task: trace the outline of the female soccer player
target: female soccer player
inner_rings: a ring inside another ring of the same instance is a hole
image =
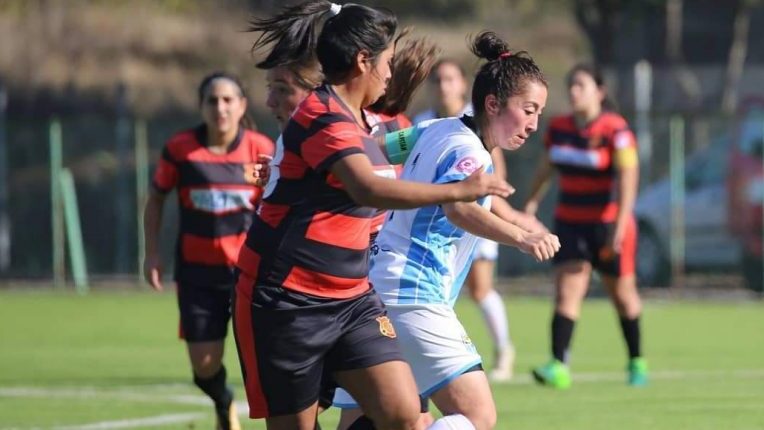
[[[511,340],[505,305],[501,297],[494,288],[493,281],[496,261],[498,257],[498,243],[479,237],[475,250],[474,261],[466,279],[466,283],[470,296],[479,307],[491,335],[494,352],[494,367],[488,376],[495,381],[506,381],[512,377],[515,350]],[[423,111],[414,117],[415,124],[435,118],[458,117],[473,114],[473,105],[466,100],[469,87],[464,69],[458,62],[452,59],[442,59],[433,68],[433,72],[430,77],[432,83],[436,86],[437,102],[434,108]],[[491,153],[495,174],[506,179],[506,167],[502,150],[498,148]],[[534,222],[533,217],[529,217],[528,222]],[[539,223],[538,227],[543,228]]]
[[[325,372],[354,395],[378,429],[409,429],[416,424],[420,405],[411,371],[401,356],[395,333],[382,304],[368,282],[368,254],[371,219],[378,208],[397,209],[473,200],[489,195],[508,196],[509,184],[478,169],[464,182],[436,185],[400,181],[375,175],[373,164],[388,164],[387,160],[370,160],[366,148],[375,144],[362,111],[385,92],[394,51],[397,20],[389,11],[354,4],[342,6],[323,0],[313,0],[285,9],[275,17],[254,21],[253,30],[262,33],[255,44],[255,49],[271,46],[260,66],[266,68],[289,65],[315,54],[327,80],[301,103],[288,122],[277,145],[264,198],[240,254],[238,265],[241,271],[234,299],[235,332],[252,418],[265,418],[269,429],[310,429],[314,428],[320,384]]]
[[[388,310],[406,358],[412,366],[421,396],[430,398],[445,416],[434,423],[431,429],[490,429],[496,424],[496,412],[487,378],[482,370],[481,359],[453,311],[453,307],[473,258],[473,252],[478,236],[515,246],[542,261],[551,258],[559,248],[557,237],[547,232],[532,233],[514,224],[516,220],[504,200],[482,199],[478,202],[453,203],[413,210],[392,210],[377,240],[378,252],[374,255],[370,278]],[[480,168],[492,169],[491,152],[494,148],[517,150],[536,128],[547,97],[546,82],[538,67],[525,52],[511,53],[506,43],[491,32],[483,32],[475,38],[472,49],[476,56],[487,60],[476,76],[472,93],[475,115],[437,120],[428,123],[404,165],[402,178],[427,183],[458,183]],[[335,405],[346,408],[357,406],[347,394],[340,390],[335,398]],[[344,411],[343,423],[352,421],[359,411]]]
[[[565,247],[555,258],[556,297],[554,313],[551,324],[552,358],[549,363],[534,370],[533,374],[538,382],[563,390],[572,384],[567,363],[569,349],[575,322],[579,316],[582,301],[586,294],[593,268],[600,273],[605,287],[617,310],[628,349],[628,384],[640,386],[647,383],[647,365],[641,354],[639,319],[642,307],[635,280],[635,259],[637,236],[636,224],[632,213],[638,189],[638,161],[635,137],[624,118],[616,113],[603,108],[607,95],[602,74],[591,65],[577,65],[568,74],[569,95],[573,113],[552,119],[546,137],[547,152],[541,162],[525,210],[531,214],[535,213],[555,168],[560,174],[560,197],[555,214],[555,229]]]
[[[180,219],[175,272],[180,319],[181,337],[186,341],[195,384],[213,400],[220,429],[238,429],[239,425],[233,404],[233,394],[226,384],[226,370],[222,363],[224,344],[230,315],[230,297],[235,281],[234,269],[238,254],[263,189],[251,183],[251,170],[259,155],[273,155],[273,143],[266,137],[248,128],[246,113],[247,102],[244,90],[238,78],[227,73],[215,73],[205,77],[199,87],[199,102],[204,124],[174,135],[166,144],[154,176],[152,189],[145,210],[145,230],[146,256],[143,275],[155,290],[162,290],[158,237],[166,194],[177,187]]]

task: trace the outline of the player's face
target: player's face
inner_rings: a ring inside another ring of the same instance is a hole
[[[604,93],[603,89],[599,87],[593,77],[584,71],[578,71],[572,75],[569,84],[569,97],[572,108],[574,112],[586,112],[593,108],[600,107],[604,97]]]
[[[220,78],[222,79],[216,79],[209,85],[203,100],[201,108],[203,118],[208,128],[215,130],[221,134],[225,134],[234,130],[238,130],[239,123],[246,110],[246,100],[242,95],[238,86],[229,80]]]
[[[368,75],[368,84],[366,97],[363,106],[366,107],[372,104],[380,98],[385,93],[388,84],[392,76],[392,67],[393,57],[395,49],[395,45],[391,44],[374,59],[368,61],[371,66]]]
[[[527,81],[524,92],[509,98],[505,107],[495,116],[489,116],[489,126],[493,139],[497,145],[506,150],[515,150],[521,147],[530,135],[538,129],[538,120],[545,106],[547,98],[547,87],[541,83],[534,81]]]
[[[442,63],[435,72],[435,82],[437,86],[439,99],[444,103],[448,101],[455,100],[463,101],[467,90],[467,83],[458,66],[450,63]]]
[[[267,71],[266,78],[268,87],[266,105],[279,123],[283,130],[291,115],[300,103],[309,95],[310,91],[305,89],[297,84],[294,74],[285,67],[276,67]]]

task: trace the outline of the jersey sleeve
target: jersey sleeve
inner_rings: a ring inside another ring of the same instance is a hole
[[[493,168],[490,154],[481,147],[474,145],[459,144],[455,146],[444,154],[438,163],[433,183],[440,184],[455,182],[464,180],[477,170],[484,166],[486,173],[493,173]]]
[[[178,168],[177,163],[173,158],[168,145],[165,145],[155,171],[152,183],[153,188],[161,193],[166,194],[178,185]]]
[[[636,139],[634,133],[629,128],[626,128],[615,131],[613,134],[612,141],[615,166],[620,169],[623,168],[632,168],[638,166],[638,156]]]
[[[354,154],[364,154],[364,134],[355,124],[338,115],[326,115],[322,118],[315,119],[319,123],[324,121],[325,125],[320,130],[301,143],[300,149],[302,157],[311,168],[319,173],[323,173],[329,170],[334,163],[347,156]]]

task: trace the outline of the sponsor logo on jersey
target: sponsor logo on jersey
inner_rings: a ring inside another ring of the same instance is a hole
[[[190,199],[194,208],[198,210],[213,213],[221,213],[243,209],[248,210],[255,209],[251,201],[254,193],[254,190],[233,190],[211,189],[195,189],[190,191]]]

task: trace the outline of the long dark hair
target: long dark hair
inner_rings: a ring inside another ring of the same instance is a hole
[[[485,98],[491,94],[495,96],[502,107],[506,105],[507,99],[523,92],[528,82],[537,82],[547,86],[547,82],[540,69],[526,51],[512,52],[508,44],[492,31],[483,31],[475,37],[470,50],[479,58],[488,60],[480,68],[475,77],[472,93],[472,101],[475,117],[479,124],[484,121],[485,111]]]
[[[198,87],[198,98],[200,107],[204,103],[204,99],[211,84],[217,79],[224,79],[234,83],[239,89],[240,96],[246,100],[247,98],[246,89],[239,77],[231,73],[220,71],[216,71],[204,77]],[[247,111],[246,110],[240,120],[239,125],[245,129],[256,130],[256,124]],[[249,104],[246,105],[249,109]]]
[[[268,46],[272,46],[265,59],[257,63],[258,68],[268,69],[279,66],[288,66],[293,63],[309,61],[314,55],[320,64],[326,79],[329,83],[340,83],[351,70],[358,52],[365,49],[373,60],[393,42],[397,27],[397,17],[389,10],[348,3],[338,11],[339,6],[325,0],[310,0],[300,4],[284,8],[280,13],[271,18],[253,19],[250,23],[249,31],[261,33],[252,47],[253,52]]]
[[[570,69],[566,77],[566,82],[569,88],[571,86],[574,75],[580,72],[588,74],[594,81],[598,88],[604,90],[605,96],[600,104],[603,111],[617,111],[617,104],[610,97],[608,92],[604,74],[601,68],[594,64],[588,63],[579,63]]]

